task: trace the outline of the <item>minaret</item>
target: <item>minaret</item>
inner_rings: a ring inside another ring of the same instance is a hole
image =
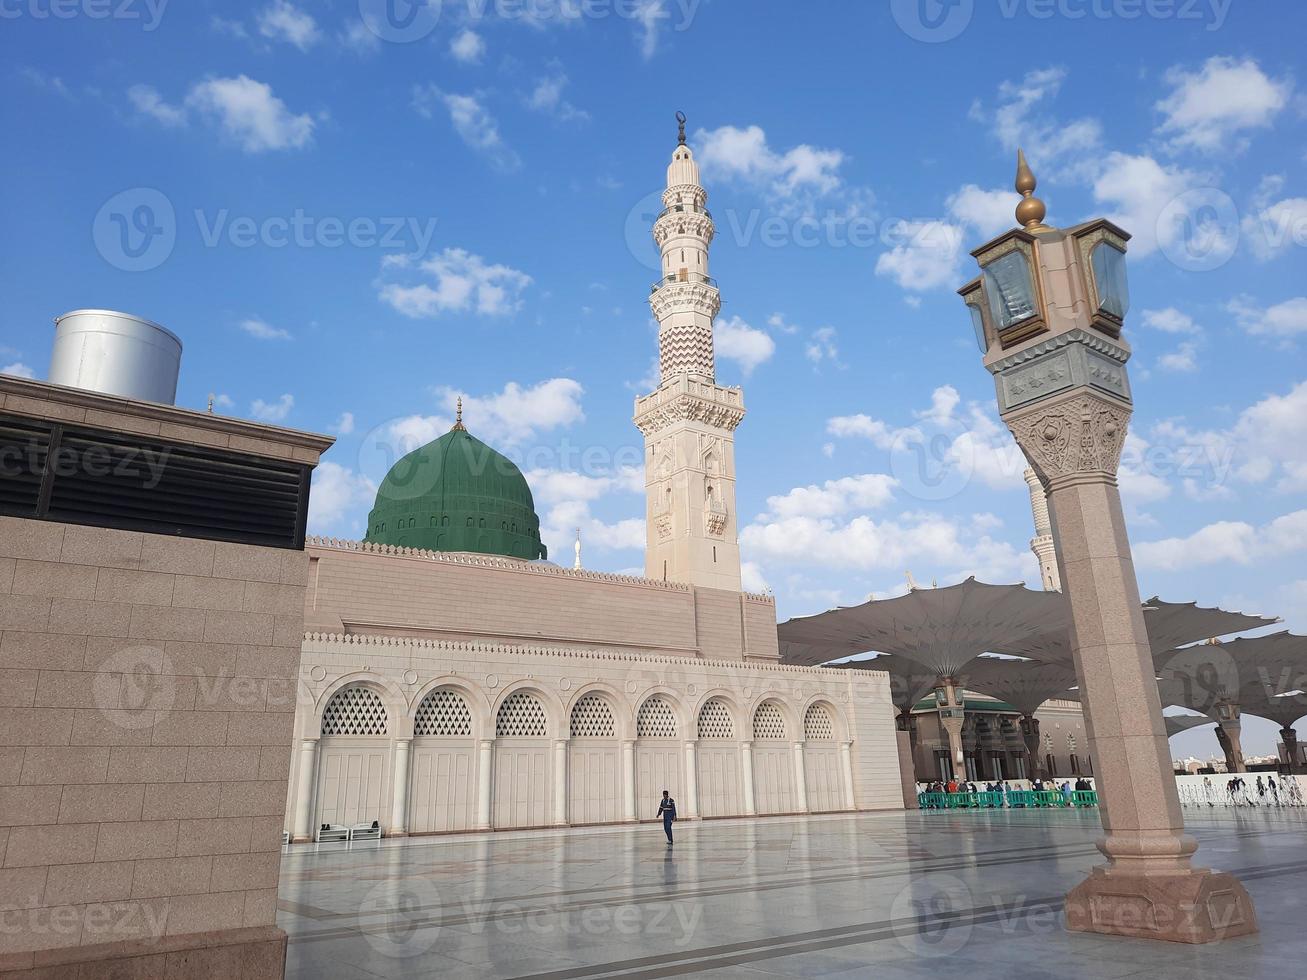
[[[636,401],[634,420],[646,440],[647,539],[646,574],[652,578],[738,592],[742,589],[735,502],[733,433],[745,415],[741,390],[716,385],[712,326],[721,304],[716,282],[709,276],[708,250],[715,231],[698,167],[685,136],[685,116],[678,112],[679,139],[668,168],[663,210],[653,225],[653,237],[661,252],[663,278],[654,284],[649,304],[659,325],[660,383],[656,391]]]
[[[1032,510],[1034,519],[1035,535],[1030,542],[1030,547],[1039,561],[1042,586],[1045,591],[1061,591],[1060,577],[1057,565],[1057,554],[1053,536],[1046,492],[1038,476],[1033,468],[1026,468],[1024,477],[1029,489]]]
[[[575,558],[573,568],[575,570],[583,570],[582,555],[582,547],[581,530],[578,526],[576,530],[575,542],[574,546]]]

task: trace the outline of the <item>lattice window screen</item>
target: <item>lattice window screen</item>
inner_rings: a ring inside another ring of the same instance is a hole
[[[1043,736],[1044,745],[1046,754],[1049,754],[1053,752],[1053,739],[1051,733],[1045,732]]]
[[[768,701],[758,706],[754,718],[754,739],[786,739],[786,733],[784,717],[778,704]]]
[[[705,703],[700,712],[698,720],[698,737],[702,739],[730,739],[734,738],[733,720],[729,709],[725,702],[717,699],[712,699]]]
[[[1077,749],[1077,741],[1074,734],[1068,733],[1067,738],[1068,754],[1075,754]]]
[[[427,695],[420,704],[415,716],[415,736],[470,736],[472,732],[471,711],[465,699],[458,692],[448,689],[439,689]]]
[[[637,715],[637,738],[676,738],[677,730],[675,712],[670,703],[661,697],[653,695],[641,705]]]
[[[547,718],[544,707],[536,696],[525,690],[511,693],[500,706],[496,722],[496,737],[541,737],[547,735]]]
[[[615,721],[611,708],[606,699],[599,695],[589,694],[579,699],[571,711],[570,735],[576,737],[615,738]]]
[[[826,706],[819,704],[813,704],[806,710],[804,725],[806,739],[813,740],[834,740],[834,726],[832,717]]]
[[[379,695],[368,687],[346,687],[335,694],[328,703],[323,714],[321,734],[325,736],[340,735],[387,735],[387,712]]]

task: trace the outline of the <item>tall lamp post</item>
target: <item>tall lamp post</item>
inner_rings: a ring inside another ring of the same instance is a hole
[[[1103,218],[1063,230],[1044,225],[1045,206],[1035,195],[1036,179],[1019,151],[1016,188],[1022,195],[1015,228],[974,251],[982,275],[958,291],[969,309],[985,366],[994,377],[1000,414],[1047,491],[1063,589],[1071,604],[1071,644],[1099,786],[1104,834],[1097,846],[1108,859],[1067,895],[1066,923],[1074,931],[1199,943],[1257,932],[1256,914],[1245,888],[1231,875],[1191,866],[1196,841],[1185,833],[1116,476],[1133,402],[1126,366],[1131,350],[1121,333],[1129,304],[1125,257],[1129,234]]]

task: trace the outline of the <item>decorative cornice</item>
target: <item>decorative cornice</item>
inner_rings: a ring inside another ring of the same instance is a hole
[[[650,294],[650,305],[654,316],[660,323],[673,313],[687,311],[698,312],[710,318],[715,317],[720,310],[721,300],[719,291],[714,287],[702,282],[667,282]]]
[[[1025,456],[1045,484],[1070,477],[1107,474],[1115,479],[1130,417],[1128,408],[1079,388],[1068,397],[1040,403],[1014,417],[1010,416],[1004,419]]]
[[[649,398],[637,403],[637,413],[633,421],[643,434],[648,437],[680,421],[700,422],[716,428],[732,432],[739,426],[745,416],[745,410],[739,405],[683,392],[678,392],[671,397],[650,403]]]
[[[691,592],[690,585],[647,578],[586,570],[577,570],[549,564],[534,564],[524,560],[481,555],[444,553],[384,544],[314,536],[308,536],[305,543],[306,550],[329,550],[425,561],[445,564],[482,567],[514,572],[655,588],[672,591]]]
[[[661,249],[672,235],[691,235],[703,242],[705,246],[710,245],[715,236],[715,226],[713,220],[707,215],[700,212],[679,212],[673,211],[665,214],[656,221],[653,230],[654,241]]]
[[[989,371],[995,374],[1023,364],[1059,349],[1075,344],[1080,344],[1100,353],[1107,357],[1124,365],[1130,356],[1126,350],[1103,336],[1079,328],[1074,329],[1051,336],[996,361],[988,366]]]
[[[735,660],[702,659],[697,657],[673,657],[662,655],[644,655],[603,650],[592,650],[530,645],[508,645],[479,643],[471,641],[428,640],[365,634],[342,634],[311,632],[303,633],[304,644],[324,644],[348,647],[391,648],[412,648],[464,655],[476,658],[488,655],[522,655],[564,657],[593,660],[648,664],[755,670],[799,675],[830,680],[834,675],[825,668]],[[849,673],[848,681],[866,675]]]

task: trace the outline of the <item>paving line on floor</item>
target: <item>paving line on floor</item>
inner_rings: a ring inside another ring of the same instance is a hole
[[[916,916],[794,934],[766,940],[728,944],[677,953],[672,952],[597,965],[585,968],[520,975],[512,980],[581,980],[585,978],[615,977],[624,980],[654,980],[789,956],[937,931],[942,927],[971,926],[1009,920],[1023,912],[1039,909],[1060,912],[1065,905],[1065,895],[1023,901],[985,911],[974,909],[948,913]],[[1307,861],[1289,864],[1258,866],[1230,871],[1241,880],[1255,880],[1307,873]]]

